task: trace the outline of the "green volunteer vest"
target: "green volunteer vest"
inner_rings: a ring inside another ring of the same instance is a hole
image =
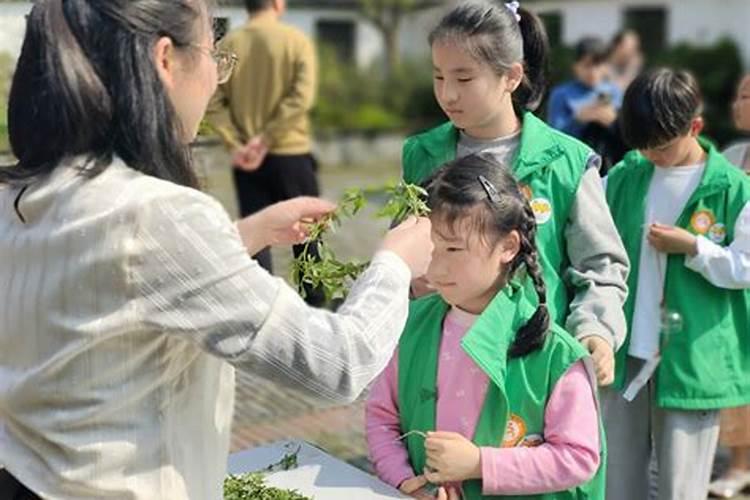
[[[519,150],[511,168],[530,201],[537,217],[538,227],[536,239],[541,261],[551,315],[555,322],[562,325],[567,317],[571,295],[562,280],[562,274],[569,264],[564,233],[581,178],[592,155],[591,149],[575,139],[553,129],[531,113],[524,114]],[[408,138],[404,144],[402,161],[404,180],[410,183],[421,183],[438,167],[455,158],[459,131],[449,122],[424,133]]]
[[[669,255],[667,259],[664,293],[666,308],[681,313],[684,325],[681,331],[673,334],[663,346],[661,363],[655,375],[656,401],[659,407],[678,409],[714,409],[743,405],[750,402],[750,327],[748,319],[748,293],[743,290],[730,290],[714,286],[701,275],[685,267],[685,255]],[[708,142],[700,140],[708,154],[705,171],[699,185],[688,201],[676,225],[706,237],[723,246],[727,246],[733,241],[736,218],[750,198],[750,183],[745,173],[733,166]],[[655,166],[638,152],[631,152],[610,172],[607,182],[607,198],[616,225],[630,258],[631,268],[628,283],[630,294],[624,307],[629,331],[631,327],[637,291],[639,264],[647,195]],[[626,359],[630,339],[629,335],[616,357],[616,387],[622,388],[626,379]]]
[[[489,377],[490,381],[473,440],[478,446],[491,447],[526,445],[544,436],[544,414],[547,400],[559,378],[577,361],[588,355],[580,345],[560,327],[553,325],[543,348],[520,358],[507,359],[507,352],[517,331],[532,316],[535,306],[526,298],[522,289],[510,284],[495,297],[462,340],[462,348]],[[398,363],[398,394],[401,428],[404,433],[414,430],[427,431],[435,430],[437,365],[443,321],[449,307],[438,295],[433,294],[412,302],[409,319],[399,346]],[[600,468],[592,481],[571,490],[547,494],[513,497],[482,496],[481,481],[466,481],[463,485],[465,496],[469,500],[497,498],[537,499],[541,500],[604,499],[605,443],[604,434],[601,430],[602,455]],[[411,434],[406,440],[410,461],[416,475],[423,472],[426,459],[423,437]]]

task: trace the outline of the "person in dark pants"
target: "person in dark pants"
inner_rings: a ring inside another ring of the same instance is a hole
[[[240,168],[233,168],[233,174],[241,216],[249,215],[277,202],[300,196],[319,196],[319,189],[316,176],[317,170],[317,164],[313,155],[309,154],[297,155],[279,155],[267,154],[259,169],[252,171],[247,171]],[[270,248],[266,247],[254,256],[261,266],[270,271],[272,270],[272,260]],[[308,297],[308,302],[322,300],[321,294],[316,290],[306,290]],[[299,256],[305,245],[295,245],[292,250],[295,257]],[[311,245],[307,252],[317,256],[317,249]]]
[[[308,114],[315,100],[317,81],[317,64],[313,45],[303,33],[279,20],[286,9],[285,0],[244,0],[249,17],[246,24],[230,32],[220,43],[222,48],[238,55],[237,66],[230,79],[220,86],[209,107],[207,121],[222,139],[232,156],[233,173],[241,217],[250,215],[276,202],[299,196],[317,196],[319,192],[312,149],[312,134]],[[324,303],[322,291],[305,287],[306,302],[318,306]],[[270,250],[266,248],[254,257],[270,273],[273,268]],[[295,257],[303,251],[302,245],[293,248]],[[308,252],[317,257],[317,249],[312,245]]]

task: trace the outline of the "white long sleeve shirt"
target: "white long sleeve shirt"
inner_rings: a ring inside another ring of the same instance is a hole
[[[666,254],[658,252],[647,242],[647,225],[656,222],[673,225],[683,210],[689,198],[700,182],[704,169],[704,163],[692,166],[664,168],[656,167],[653,179],[649,188],[639,267],[638,283],[629,350],[629,355],[643,359],[649,359],[658,351],[660,326],[661,305],[666,269]],[[685,266],[701,275],[716,287],[735,289],[750,288],[750,202],[743,207],[735,224],[733,242],[725,248],[703,236],[697,236],[697,255],[685,257]],[[604,184],[606,190],[606,177]]]
[[[408,308],[409,268],[394,253],[379,252],[337,314],[309,308],[285,282],[271,276],[249,257],[232,222],[219,203],[203,193],[138,173],[117,160],[97,177],[88,180],[77,174],[72,161],[26,191],[15,206],[19,191],[0,187],[0,464],[40,496],[58,499],[105,498],[219,500],[227,460],[234,393],[234,367],[282,380],[332,401],[350,401],[386,366],[404,325]]]
[[[667,262],[666,254],[658,251],[647,241],[648,225],[655,223],[674,225],[682,212],[690,196],[698,185],[705,169],[705,164],[666,168],[656,167],[648,190],[639,264],[638,280],[628,353],[632,356],[648,360],[659,350],[659,344],[661,306]]]

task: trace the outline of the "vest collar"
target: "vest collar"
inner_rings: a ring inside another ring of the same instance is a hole
[[[518,179],[523,179],[537,170],[546,166],[551,162],[565,153],[549,126],[530,112],[526,112],[523,117],[522,124],[522,130],[518,154],[514,162],[513,169]],[[420,143],[429,156],[433,157],[435,164],[441,164],[454,159],[460,132],[451,122],[447,122],[419,136]]]

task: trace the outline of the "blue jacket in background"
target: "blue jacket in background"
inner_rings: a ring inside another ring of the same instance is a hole
[[[614,84],[606,80],[594,87],[590,87],[576,80],[573,80],[559,85],[552,89],[549,100],[548,115],[548,122],[552,127],[582,140],[587,123],[578,122],[575,118],[577,112],[581,107],[595,103],[602,95],[609,100],[618,110],[621,106],[623,95],[621,90]]]

